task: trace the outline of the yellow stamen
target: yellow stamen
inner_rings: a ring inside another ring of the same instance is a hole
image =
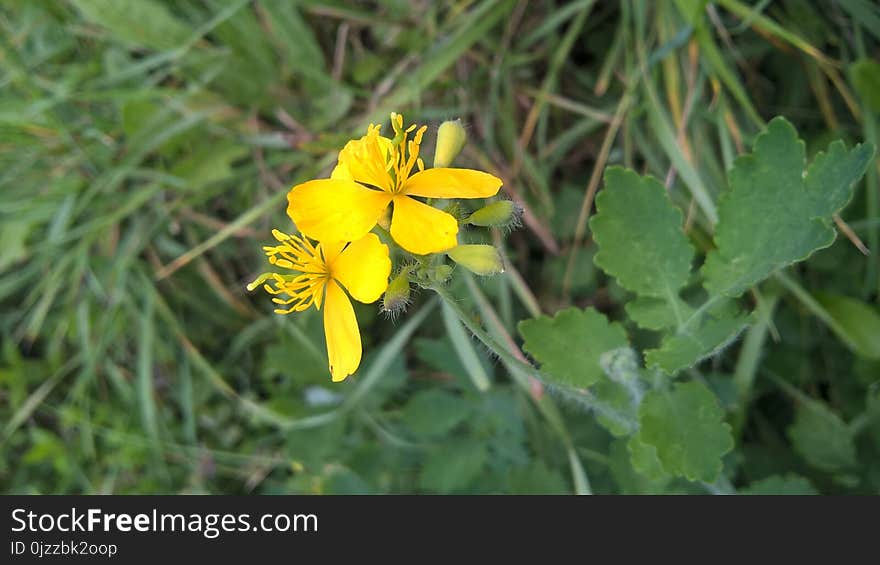
[[[248,285],[248,289],[252,290],[261,284],[267,293],[275,296],[284,294],[288,298],[273,298],[273,303],[290,307],[286,309],[276,309],[275,313],[284,314],[302,311],[314,305],[320,309],[326,284],[330,277],[330,272],[323,258],[322,244],[314,245],[305,238],[274,230],[271,232],[280,245],[263,247],[270,264],[293,271],[293,274],[265,273]]]
[[[386,163],[386,168],[393,173],[393,183],[389,188],[393,194],[400,193],[404,184],[409,177],[414,167],[417,166],[420,171],[425,168],[419,157],[420,146],[427,126],[423,126],[416,131],[417,126],[413,124],[404,129],[403,115],[394,112],[391,116],[391,123],[395,133],[392,143],[392,147]],[[415,132],[412,140],[408,139],[410,133]]]

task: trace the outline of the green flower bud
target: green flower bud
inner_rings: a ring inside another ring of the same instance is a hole
[[[466,131],[459,120],[442,122],[437,131],[436,144],[433,165],[435,168],[440,167],[448,167],[458,155],[462,149],[467,139]]]
[[[449,257],[458,264],[479,275],[490,275],[500,273],[504,270],[502,261],[500,255],[496,249],[490,245],[480,244],[462,244],[446,252]]]
[[[484,227],[505,227],[518,224],[521,212],[520,208],[512,200],[498,200],[487,205],[473,212],[465,221],[472,225]]]
[[[403,268],[400,272],[389,284],[384,294],[382,310],[387,313],[393,316],[404,311],[408,305],[410,300],[410,282],[409,278],[410,268]]]

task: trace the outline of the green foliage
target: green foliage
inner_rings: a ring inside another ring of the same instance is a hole
[[[403,410],[403,421],[408,428],[417,434],[427,436],[444,435],[466,419],[470,412],[468,404],[462,402],[452,394],[438,390],[431,389],[415,394],[406,405]]]
[[[729,317],[722,314],[718,319],[707,313],[698,325],[680,333],[671,333],[664,337],[659,348],[647,351],[645,357],[646,363],[650,366],[657,366],[667,373],[672,374],[689,367],[708,357],[715,355],[735,339],[748,323],[748,316],[742,314]]]
[[[524,349],[542,364],[542,368],[558,382],[571,387],[585,388],[600,380],[602,373],[599,362],[601,354],[627,345],[627,338],[623,329],[619,324],[609,323],[605,317],[594,309],[579,310],[573,307],[559,312],[552,318],[546,316],[521,322],[519,326],[520,332],[525,339]]]
[[[605,188],[596,199],[597,213],[589,224],[599,249],[593,260],[607,274],[614,276],[620,285],[642,297],[664,298],[674,311],[677,304],[678,293],[688,280],[690,274],[693,249],[682,231],[682,214],[670,201],[662,185],[652,177],[640,178],[635,172],[612,166],[605,171]]]
[[[697,382],[677,383],[673,389],[652,391],[644,398],[639,411],[640,426],[637,443],[653,447],[664,471],[671,474],[682,475],[691,480],[715,481],[722,470],[721,457],[733,448],[733,440],[729,426],[723,422],[723,414],[714,395],[708,388]],[[634,454],[644,469],[644,448]]]
[[[794,475],[781,476],[775,475],[750,484],[749,486],[739,491],[740,494],[749,495],[816,495],[818,493],[811,483],[806,478]]]
[[[857,354],[867,359],[880,359],[880,315],[875,308],[858,300],[849,297],[827,293],[819,293],[816,298],[836,323],[832,328],[841,340]]]
[[[86,19],[108,30],[121,40],[132,45],[160,50],[180,47],[189,37],[191,33],[183,22],[173,16],[163,4],[154,0],[147,0],[135,2],[122,2],[111,0],[73,0],[74,5]]]
[[[855,62],[849,68],[855,88],[862,97],[873,112],[880,112],[880,62],[871,59],[863,58]]]
[[[781,268],[805,259],[816,250],[829,246],[834,240],[836,234],[831,226],[831,215],[837,213],[852,197],[853,183],[863,175],[874,154],[871,144],[859,145],[848,152],[840,141],[833,143],[826,154],[819,154],[805,173],[805,146],[790,123],[783,118],[777,118],[769,123],[766,131],[758,136],[753,153],[737,159],[730,173],[730,190],[721,199],[719,206],[719,222],[715,229],[716,249],[708,254],[703,269],[706,289],[713,294],[735,297]]]
[[[848,151],[841,142],[834,142],[804,171],[804,145],[788,122],[778,117],[757,138],[753,154],[738,158],[730,174],[730,191],[722,197],[715,234],[716,248],[709,251],[702,272],[708,296],[701,305],[692,305],[680,295],[691,279],[694,250],[683,231],[683,217],[658,181],[615,166],[605,172],[605,187],[597,199],[597,213],[590,223],[598,249],[593,262],[637,298],[626,303],[626,312],[640,328],[662,333],[659,348],[645,350],[645,366],[672,376],[727,348],[753,319],[731,299],[781,269],[831,244],[835,237],[830,218],[851,200],[853,186],[863,175],[875,152],[871,145],[861,145]],[[544,317],[519,323],[525,349],[539,362],[551,384],[592,389],[582,392],[584,402],[595,411],[597,420],[615,436],[629,436],[630,468],[652,482],[669,475],[713,483],[722,472],[722,457],[734,447],[732,432],[712,391],[698,382],[663,384],[663,378],[653,377],[653,390],[642,392],[646,379],[635,362],[609,361],[615,350],[628,342],[627,337],[596,310],[558,312],[555,318]],[[826,450],[821,453],[813,439],[821,436],[818,413],[801,411],[790,433],[796,450],[818,467],[831,471],[854,464],[854,449],[839,437],[844,426],[828,419]],[[870,357],[873,353],[876,313],[854,300],[828,297],[823,301],[845,342]],[[852,318],[866,322],[863,331]],[[631,423],[636,409],[638,425]],[[595,371],[599,365],[606,375]]]
[[[487,462],[488,454],[485,445],[479,443],[466,442],[452,444],[438,448],[430,453],[422,470],[419,481],[420,486],[427,491],[444,494],[460,490],[476,477]]]
[[[381,0],[370,4],[241,0],[72,0],[68,2],[4,2],[0,14],[0,491],[7,493],[612,493],[880,494],[880,321],[880,182],[871,144],[878,144],[880,13],[870,1],[761,2],[759,10],[738,1],[518,3],[512,0],[436,3]],[[411,289],[396,320],[387,320],[374,305],[356,305],[366,353],[359,373],[340,385],[329,381],[320,311],[276,317],[269,302],[243,290],[263,265],[271,228],[293,229],[283,209],[287,187],[330,171],[339,147],[394,110],[429,126],[421,157],[429,159],[440,122],[460,118],[469,140],[455,165],[484,169],[503,177],[506,202],[466,202],[459,213],[493,230],[461,227],[461,244],[492,244],[501,251],[506,273],[473,279],[456,268],[441,306],[430,289]],[[486,205],[513,210],[523,225],[478,221]]]
[[[824,404],[814,401],[799,405],[794,422],[788,432],[795,449],[809,464],[825,471],[843,471],[856,465],[856,451],[851,431],[845,423]]]

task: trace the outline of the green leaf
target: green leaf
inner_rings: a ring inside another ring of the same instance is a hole
[[[620,285],[642,296],[663,298],[672,301],[689,278],[694,250],[682,230],[683,216],[671,202],[662,184],[652,177],[641,177],[634,172],[620,167],[609,167],[605,173],[605,188],[596,199],[597,213],[589,223],[599,250],[593,261],[607,273],[615,277]]]
[[[325,77],[326,65],[323,52],[316,38],[313,30],[303,18],[295,3],[260,0],[260,7],[268,16],[265,21],[278,47],[283,59],[288,66],[301,72],[305,71],[306,79],[311,75],[318,74]]]
[[[823,403],[815,401],[799,404],[794,422],[788,430],[788,434],[796,451],[809,463],[816,468],[831,472],[839,471],[856,466],[856,451],[852,431],[842,420]]]
[[[198,146],[192,154],[178,161],[171,171],[172,174],[188,182],[186,190],[195,191],[212,183],[232,177],[232,163],[248,154],[248,148],[238,143],[229,141]]]
[[[840,339],[854,352],[863,358],[876,360],[880,358],[880,315],[875,308],[861,301],[844,296],[827,293],[817,293],[816,298],[837,323],[831,327]]]
[[[627,303],[625,309],[629,317],[641,328],[658,331],[664,329],[677,327],[694,314],[694,310],[688,304],[676,297],[673,302],[655,298],[643,298],[639,297]]]
[[[866,144],[847,151],[839,141],[832,144],[826,155],[819,155],[805,176],[805,148],[793,126],[783,118],[775,118],[758,137],[752,154],[738,157],[729,176],[730,190],[722,196],[719,205],[719,219],[715,233],[716,249],[708,254],[703,270],[705,287],[711,294],[735,297],[781,268],[804,259],[817,250],[829,246],[836,237],[829,218],[851,199],[854,181],[861,177],[874,151],[873,147]]]
[[[510,475],[510,493],[515,494],[569,494],[571,491],[565,480],[558,471],[548,468],[543,461],[537,460],[524,467],[514,469]]]
[[[723,316],[718,317],[706,316],[698,326],[682,334],[671,334],[664,337],[659,348],[647,351],[645,355],[646,365],[651,366],[657,366],[667,373],[672,374],[680,370],[694,365],[702,360],[715,355],[736,339],[740,332],[748,325],[750,316],[742,313],[731,317]]]
[[[479,391],[484,392],[491,387],[491,379],[471,339],[471,335],[466,330],[450,306],[444,303],[442,307],[443,319],[447,334],[458,357],[475,387]],[[407,281],[407,285],[411,284]]]
[[[849,69],[854,87],[861,97],[867,107],[874,112],[880,112],[880,63],[872,59],[862,58],[850,65]]]
[[[457,443],[449,444],[432,451],[425,462],[420,475],[420,485],[423,490],[441,493],[447,493],[463,490],[481,471],[489,459],[485,443],[472,441],[463,441]]]
[[[701,19],[708,0],[675,0],[675,3],[679,11],[686,21],[692,26],[696,25]]]
[[[815,495],[819,494],[808,479],[795,474],[787,474],[783,476],[777,475],[773,475],[752,483],[747,487],[738,491],[738,494],[747,495]]]
[[[699,382],[677,383],[672,390],[652,391],[645,396],[639,411],[640,427],[637,441],[655,448],[663,470],[670,474],[683,476],[690,480],[716,481],[722,469],[722,456],[734,447],[730,426],[723,422],[723,413],[711,391]]]
[[[613,441],[610,447],[609,460],[609,469],[622,494],[661,494],[665,492],[667,484],[671,481],[671,477],[659,469],[660,479],[653,479],[636,468],[628,448],[628,441],[624,439]],[[659,460],[655,463],[659,467]],[[648,447],[651,451],[653,453],[653,448]]]
[[[187,40],[191,32],[185,24],[172,16],[162,4],[153,0],[73,0],[73,3],[87,19],[110,30],[116,37],[129,44],[163,50],[179,46]]]
[[[585,388],[599,381],[603,374],[599,359],[602,353],[628,345],[626,333],[619,323],[609,323],[605,316],[592,308],[584,309],[570,308],[559,312],[552,318],[545,316],[520,322],[518,328],[525,341],[524,349],[538,361],[545,372],[559,383],[578,388]]]
[[[5,218],[3,224],[0,228],[0,271],[2,271],[16,262],[28,256],[26,245],[26,241],[33,227],[32,221],[12,221]]]
[[[849,151],[841,140],[831,142],[827,151],[818,153],[809,167],[805,181],[806,190],[813,202],[813,214],[817,217],[828,217],[842,210],[852,199],[854,185],[864,174],[874,157],[874,147],[870,144],[859,144]]]
[[[616,437],[623,437],[631,435],[637,429],[637,419],[636,408],[633,403],[633,398],[629,390],[623,385],[607,378],[603,378],[589,390],[597,402],[594,412],[597,422],[608,430],[610,434]]]
[[[411,398],[402,411],[403,422],[414,432],[421,435],[430,436],[443,435],[465,420],[471,412],[470,407],[462,398],[437,389],[429,389],[429,390],[417,393]]]
[[[627,444],[631,464],[634,470],[653,481],[665,481],[669,479],[669,475],[664,471],[655,447],[644,443],[636,436],[631,437]]]

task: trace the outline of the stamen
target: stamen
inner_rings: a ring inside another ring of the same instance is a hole
[[[272,230],[273,235],[280,245],[263,247],[269,263],[275,266],[293,271],[290,276],[272,272],[263,273],[247,286],[250,291],[262,284],[264,290],[273,297],[273,303],[290,307],[286,309],[276,309],[275,313],[284,314],[302,311],[315,304],[319,309],[323,298],[324,287],[329,277],[329,271],[324,260],[320,245],[316,245],[303,237],[284,233],[278,230]]]

